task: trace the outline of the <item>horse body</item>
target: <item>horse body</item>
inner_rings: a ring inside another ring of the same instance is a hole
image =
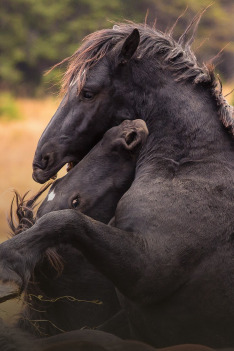
[[[233,341],[232,326],[233,312],[233,267],[232,262],[233,252],[232,235],[234,222],[230,223],[231,214],[233,209],[233,194],[228,187],[214,182],[214,177],[200,179],[195,181],[192,177],[178,177],[178,179],[164,181],[159,179],[147,182],[136,182],[131,189],[123,198],[118,206],[116,214],[116,227],[127,230],[144,233],[144,250],[139,247],[139,260],[144,268],[144,274],[136,282],[133,288],[121,286],[123,295],[129,297],[124,305],[127,310],[134,337],[140,338],[159,347],[169,345],[191,342],[220,347],[224,345],[232,345]],[[130,211],[126,216],[126,206]],[[211,175],[215,168],[210,167]],[[227,218],[230,226],[226,227]],[[129,203],[134,204],[129,209]],[[220,169],[220,176],[224,171]]]
[[[113,284],[91,265],[83,254],[69,245],[60,245],[55,253],[49,251],[49,261],[47,254],[35,268],[32,280],[27,287],[24,298],[25,306],[21,317],[18,322],[18,326],[39,336],[46,336],[85,327],[97,328],[117,313],[120,308]],[[71,169],[67,175],[55,181],[50,188],[47,196],[40,206],[36,215],[37,219],[50,212],[68,208],[90,215],[94,219],[107,223],[114,214],[115,209],[121,195],[129,188],[134,176],[136,161],[141,147],[146,140],[148,131],[142,119],[132,121],[126,121],[108,131],[101,140],[80,163]],[[19,205],[15,213],[23,213],[19,219],[19,225],[16,229],[12,223],[13,232],[18,233],[26,230],[25,225],[30,228],[29,219],[33,222],[31,209],[39,195],[35,195],[33,199]],[[50,260],[57,256],[57,271],[56,262],[51,267]],[[61,264],[64,266],[61,273]]]
[[[86,53],[88,66],[92,48],[95,65],[91,68],[82,66],[83,60],[77,70],[68,69],[69,83],[78,74],[80,96],[77,98],[75,85],[70,85],[66,110],[60,107],[39,142],[34,161],[34,178],[40,182],[46,181],[66,161],[77,161],[97,140],[104,131],[124,119],[144,118],[150,131],[147,142],[141,151],[137,165],[135,179],[131,187],[118,204],[113,228],[81,214],[68,210],[45,214],[28,233],[1,245],[1,259],[5,266],[1,273],[2,279],[8,280],[10,264],[5,251],[24,252],[23,244],[35,254],[30,259],[30,266],[34,266],[46,248],[61,243],[70,243],[81,251],[94,266],[113,282],[120,292],[122,304],[128,315],[134,337],[158,347],[179,343],[202,343],[216,347],[227,347],[234,344],[231,321],[234,317],[232,288],[233,284],[232,241],[234,225],[233,212],[233,174],[233,142],[220,121],[233,132],[234,128],[230,107],[224,102],[222,95],[217,89],[213,72],[207,68],[200,68],[186,43],[183,49],[168,37],[142,26],[137,26],[141,34],[141,40],[139,45],[139,34],[133,25],[123,25],[120,29],[101,32],[87,41],[77,54],[77,61]],[[18,274],[10,277],[21,285],[31,270],[22,255],[17,259],[19,263],[13,270]],[[56,154],[48,143],[54,146],[58,137],[65,141]],[[67,125],[79,122],[73,135],[65,138],[68,134]],[[89,127],[103,115],[103,107],[107,114],[95,129]],[[91,132],[85,144],[81,147],[82,136],[86,135]],[[61,122],[57,132],[51,127],[56,121]],[[88,68],[86,84],[81,80]],[[101,43],[99,52],[95,40]],[[48,224],[53,228],[53,232],[48,228]],[[66,114],[66,121],[61,120]],[[75,53],[73,59],[77,64]]]
[[[232,258],[233,254],[232,235],[234,226],[233,207],[234,194],[233,187],[233,145],[230,137],[225,131],[220,123],[211,96],[208,100],[206,91],[198,97],[190,90],[197,90],[188,86],[187,94],[193,96],[193,100],[183,104],[179,98],[180,88],[173,94],[168,92],[171,105],[167,112],[167,105],[157,100],[157,104],[164,107],[164,114],[157,114],[153,124],[152,119],[149,139],[139,158],[134,182],[128,192],[123,196],[118,205],[115,216],[115,226],[123,230],[138,233],[142,237],[144,250],[138,247],[144,273],[140,279],[136,279],[134,287],[129,290],[124,287],[123,294],[129,298],[125,308],[127,309],[134,336],[147,341],[158,347],[169,345],[191,342],[218,347],[233,345],[232,323],[233,315],[233,269]],[[185,109],[188,115],[182,121],[180,116],[185,116]],[[173,121],[169,112],[173,110]],[[198,109],[193,108],[194,102]]]

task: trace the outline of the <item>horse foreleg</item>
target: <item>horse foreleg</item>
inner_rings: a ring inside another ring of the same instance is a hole
[[[3,282],[10,281],[14,281],[23,289],[26,285],[36,265],[43,257],[47,248],[56,247],[60,244],[70,244],[74,247],[82,251],[89,261],[92,263],[124,293],[128,295],[137,290],[137,286],[144,272],[146,244],[142,236],[138,234],[126,232],[94,220],[84,215],[73,210],[64,210],[49,213],[39,219],[35,225],[26,231],[1,244],[0,247],[0,278]]]

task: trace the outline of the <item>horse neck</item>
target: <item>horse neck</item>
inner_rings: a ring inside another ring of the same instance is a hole
[[[171,162],[175,165],[187,161],[195,161],[220,159],[225,158],[231,160],[233,156],[233,145],[231,141],[231,137],[224,128],[218,114],[218,108],[210,88],[194,85],[190,82],[178,82],[172,75],[167,72],[156,75],[154,80],[152,76],[148,82],[141,77],[141,80],[146,82],[145,92],[142,98],[138,100],[138,113],[146,122],[150,133],[146,144],[139,158],[137,169],[143,166],[151,165],[155,162],[159,166],[159,160],[166,163]],[[152,87],[152,81],[156,81],[156,87]]]

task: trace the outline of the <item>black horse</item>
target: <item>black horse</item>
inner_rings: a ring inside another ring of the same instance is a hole
[[[68,60],[70,64],[64,78],[66,95],[58,110],[39,141],[34,160],[34,179],[42,183],[55,174],[65,162],[78,162],[102,136],[106,130],[126,119],[142,118],[146,121],[149,131],[149,137],[139,156],[134,182],[119,202],[115,215],[115,227],[110,227],[73,210],[64,210],[45,214],[31,229],[0,245],[1,278],[3,282],[14,281],[21,287],[25,286],[34,267],[48,247],[69,243],[80,249],[87,259],[119,289],[122,306],[127,312],[133,337],[159,347],[166,345],[186,343],[198,343],[218,347],[227,347],[234,344],[233,326],[234,310],[234,267],[233,263],[234,213],[234,156],[232,108],[227,104],[211,67],[199,66],[190,47],[194,34],[187,38],[191,25],[176,43],[173,39],[171,31],[166,34],[144,25],[120,24],[112,29],[104,30],[91,34],[75,54]]]
[[[55,181],[51,187],[47,196],[40,206],[34,219],[33,209],[38,199],[48,186],[44,188],[29,200],[22,198],[16,193],[16,214],[18,218],[18,225],[14,224],[12,206],[9,221],[12,232],[16,235],[32,226],[43,214],[58,210],[72,208],[106,224],[114,215],[116,206],[120,198],[129,187],[134,177],[135,167],[138,154],[147,137],[148,132],[145,123],[141,119],[133,121],[125,121],[120,125],[107,131],[101,141],[91,150],[89,154],[64,177]],[[107,279],[88,262],[80,251],[68,245],[61,245],[57,250],[47,250],[45,257],[35,268],[33,279],[27,287],[24,297],[25,308],[18,322],[18,326],[38,336],[47,336],[84,327],[89,328],[95,328],[101,325],[116,314],[120,308],[113,284]]]

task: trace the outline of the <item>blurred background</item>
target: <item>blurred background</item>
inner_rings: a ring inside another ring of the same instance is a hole
[[[0,15],[0,162],[0,241],[5,240],[8,233],[6,218],[13,194],[11,190],[16,189],[21,193],[31,189],[33,193],[39,189],[41,185],[34,183],[31,177],[31,165],[37,142],[44,128],[55,111],[59,101],[58,96],[59,84],[63,69],[55,69],[49,75],[44,75],[45,71],[55,64],[73,53],[77,48],[84,36],[98,29],[112,26],[114,21],[121,21],[128,19],[139,22],[143,22],[148,11],[147,23],[152,24],[157,19],[157,28],[163,30],[173,25],[178,16],[188,7],[186,14],[181,18],[176,28],[175,36],[179,36],[194,15],[209,4],[211,0],[73,0],[1,0]],[[234,23],[233,19],[234,9],[234,0],[216,0],[203,16],[197,34],[197,39],[194,44],[194,48],[201,63],[210,59],[225,47],[217,63],[217,70],[224,84],[224,93],[232,91],[234,79]],[[230,103],[234,104],[234,96],[232,92],[227,98]]]

